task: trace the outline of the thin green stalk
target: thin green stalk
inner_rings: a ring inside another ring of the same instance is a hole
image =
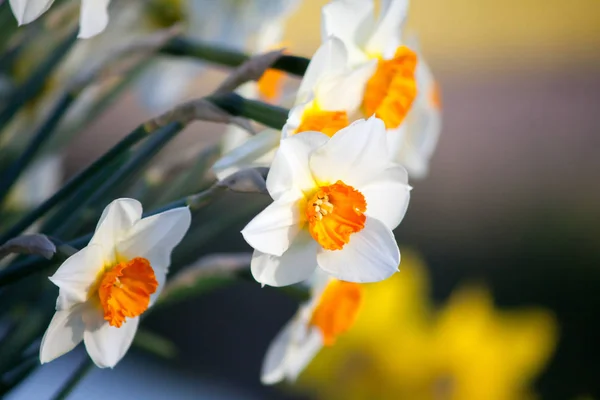
[[[6,125],[24,104],[40,92],[48,77],[62,60],[69,51],[76,41],[79,28],[78,27],[71,32],[67,36],[41,64],[32,74],[28,80],[23,85],[16,89],[16,92],[11,96],[11,100],[0,112],[0,129],[3,129]],[[0,130],[0,137],[2,132]]]
[[[70,217],[63,221],[60,227],[52,232],[55,236],[62,238],[66,237],[83,223],[86,218],[82,217],[82,213],[86,216],[95,216],[95,212],[98,207],[105,205],[107,194],[111,194],[115,188],[127,183],[137,172],[151,160],[151,158],[182,130],[183,124],[176,122],[171,122],[156,131],[130,159],[126,164],[104,182],[94,193],[94,194],[81,204],[79,212],[72,213]]]
[[[68,397],[75,388],[86,375],[93,369],[94,365],[90,358],[86,356],[84,360],[82,361],[73,374],[64,384],[60,390],[51,400],[63,400],[68,398]]]
[[[161,53],[173,56],[184,56],[191,57],[214,63],[231,67],[236,67],[242,64],[250,58],[248,55],[234,50],[226,49],[217,46],[183,37],[177,37],[172,39],[161,49]],[[282,55],[272,66],[273,69],[277,69],[298,76],[303,76],[310,61],[308,58],[286,55]]]
[[[210,96],[206,99],[229,113],[236,116],[242,116],[253,120],[275,129],[281,129],[286,122],[289,110],[284,108],[272,105],[256,100],[247,99],[235,93],[228,93]]]
[[[41,272],[53,264],[54,260],[49,260],[34,256],[29,256],[19,262],[10,265],[0,271],[0,288],[9,284],[14,283],[33,274]],[[194,211],[206,206],[217,192],[224,190],[221,187],[214,186],[202,192],[172,202],[162,207],[156,209],[143,215],[145,217],[151,216],[174,208],[188,206]],[[79,249],[87,245],[93,234],[89,233],[66,243],[70,246]],[[235,212],[231,215],[237,215]]]
[[[90,179],[141,140],[154,132],[148,131],[143,123],[120,141],[107,152],[88,167],[70,180],[57,192],[51,197],[19,221],[4,234],[0,238],[0,243],[4,243],[10,239],[19,235],[58,204],[69,197]]]
[[[1,205],[12,187],[34,158],[41,148],[51,136],[63,116],[70,106],[74,101],[76,97],[70,93],[64,93],[61,97],[48,117],[38,130],[31,140],[28,146],[18,159],[14,161],[10,167],[0,176],[0,204]]]

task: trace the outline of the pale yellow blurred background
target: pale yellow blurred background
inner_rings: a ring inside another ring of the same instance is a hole
[[[431,63],[439,69],[467,72],[478,71],[482,68],[503,69],[541,68],[545,70],[591,63],[589,67],[597,67],[600,60],[600,4],[597,0],[550,1],[538,0],[416,0],[411,2],[407,28],[418,36],[425,53]],[[309,57],[320,41],[319,22],[315,17],[322,5],[327,4],[326,0],[305,0],[296,14],[290,19],[287,35],[295,51]]]

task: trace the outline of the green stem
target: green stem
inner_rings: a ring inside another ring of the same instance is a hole
[[[176,122],[171,122],[166,125],[158,129],[131,158],[115,173],[108,178],[99,188],[95,190],[92,196],[80,204],[80,212],[75,213],[71,213],[70,217],[63,221],[61,225],[57,230],[52,232],[55,236],[62,238],[68,237],[68,234],[83,223],[86,218],[83,218],[81,212],[90,216],[95,216],[95,212],[98,207],[103,206],[106,199],[115,189],[127,183],[134,175],[138,171],[151,160],[151,158],[182,130],[183,124]]]
[[[250,57],[243,53],[227,49],[182,37],[176,37],[170,41],[161,49],[161,53],[174,56],[184,56],[191,57],[214,63],[231,67],[236,67],[247,61]],[[310,61],[308,58],[286,55],[282,55],[272,66],[273,69],[277,69],[298,76],[303,76]]]
[[[280,129],[285,125],[289,113],[288,109],[272,105],[256,100],[247,99],[235,93],[226,93],[207,97],[207,99],[217,106],[229,113],[235,116],[242,116],[253,120],[275,129]]]
[[[66,399],[85,376],[93,369],[94,365],[90,358],[86,356],[86,358],[82,361],[73,374],[64,384],[60,390],[51,400],[62,400]]]
[[[40,149],[50,137],[63,116],[75,99],[75,96],[69,93],[65,93],[59,100],[50,114],[34,136],[21,156],[16,160],[12,164],[2,175],[0,179],[0,205],[1,205],[12,187],[34,158]]]
[[[21,86],[16,91],[11,97],[11,101],[0,111],[0,129],[3,129],[6,125],[24,104],[40,92],[48,77],[62,60],[69,51],[76,41],[78,33],[79,27],[68,34],[67,36],[58,46],[41,64],[32,74],[30,78]],[[0,137],[2,132],[0,130]]]

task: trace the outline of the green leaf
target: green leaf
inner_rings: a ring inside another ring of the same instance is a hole
[[[176,357],[178,353],[178,350],[175,344],[171,341],[155,333],[139,327],[133,342],[133,345],[141,349],[164,359],[172,359]]]

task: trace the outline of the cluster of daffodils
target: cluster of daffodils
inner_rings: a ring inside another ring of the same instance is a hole
[[[252,137],[231,127],[225,139],[223,156],[212,168],[220,180],[242,169],[258,166],[271,167],[265,185],[273,201],[242,230],[243,237],[254,250],[250,272],[259,284],[279,287],[305,282],[313,295],[276,338],[266,354],[261,381],[268,384],[297,377],[322,347],[334,344],[338,336],[352,327],[364,296],[362,284],[385,280],[399,270],[400,252],[393,233],[407,212],[410,196],[409,178],[424,176],[440,130],[440,106],[438,88],[421,56],[402,41],[402,26],[408,9],[406,0],[382,0],[380,16],[376,18],[372,0],[333,0],[322,9],[322,44],[315,53],[300,84],[286,122],[281,131],[268,130]],[[120,198],[106,207],[89,245],[65,261],[50,279],[60,289],[55,314],[40,346],[40,360],[46,363],[67,352],[83,341],[92,360],[100,367],[113,367],[130,347],[141,316],[155,301],[165,283],[172,250],[183,238],[192,220],[189,208],[180,208],[144,218],[139,201]],[[283,20],[298,2],[290,0],[269,2],[278,5],[272,23],[263,24],[256,33],[255,53],[281,47]],[[108,0],[82,0],[80,37],[90,37],[106,27]],[[277,102],[279,73],[269,69],[260,81],[241,88],[243,95]],[[9,0],[20,23],[30,22],[50,7],[52,0]],[[254,22],[265,18],[253,8],[244,8]],[[202,12],[214,2],[194,1]],[[255,29],[244,25],[246,34]]]
[[[293,381],[323,347],[332,345],[338,336],[352,327],[362,301],[364,283],[384,280],[396,272],[400,262],[400,253],[392,232],[400,223],[408,207],[410,188],[407,177],[424,177],[439,134],[441,114],[438,89],[429,69],[418,52],[402,42],[401,35],[408,4],[405,0],[383,1],[379,17],[375,19],[373,2],[361,0],[334,0],[322,8],[322,44],[311,60],[281,133],[264,132],[251,138],[222,157],[213,168],[220,178],[249,166],[270,165],[267,188],[274,202],[245,227],[241,234],[254,249],[251,265],[253,277],[263,285],[282,286],[307,281],[313,295],[272,342],[264,361],[262,375],[263,384],[272,384],[285,379]]]

